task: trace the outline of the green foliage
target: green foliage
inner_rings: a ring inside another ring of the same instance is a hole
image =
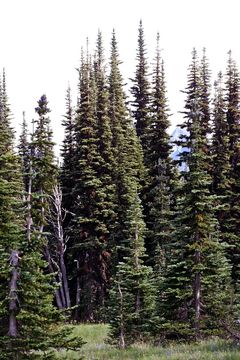
[[[142,340],[150,336],[152,323],[151,324],[155,301],[155,290],[152,283],[153,277],[151,268],[144,265],[142,260],[145,256],[144,241],[144,235],[145,225],[143,221],[139,197],[135,198],[128,212],[126,221],[129,229],[129,237],[125,239],[125,246],[124,251],[126,255],[118,265],[111,292],[111,298],[109,310],[109,315],[112,341],[117,343],[122,349],[137,340]]]
[[[54,355],[49,352],[50,348],[81,348],[82,340],[70,340],[66,338],[70,330],[58,331],[59,325],[63,319],[62,314],[53,306],[53,298],[54,288],[51,284],[52,276],[46,274],[46,264],[42,259],[42,244],[39,240],[38,234],[31,232],[27,237],[25,226],[26,209],[23,200],[23,186],[20,168],[20,160],[14,152],[12,141],[9,137],[10,132],[8,119],[6,113],[1,114],[0,124],[3,130],[0,134],[1,139],[0,152],[0,245],[0,265],[1,269],[0,278],[0,355],[1,359],[42,359],[53,358]]]
[[[150,264],[154,266],[154,260],[156,248],[160,246],[163,255],[165,252],[165,247],[170,240],[171,232],[171,196],[173,173],[173,165],[170,156],[171,147],[170,142],[170,138],[168,132],[169,123],[165,81],[164,64],[160,56],[159,43],[159,34],[157,37],[157,47],[155,63],[154,67],[153,88],[151,96],[151,111],[149,131],[144,134],[148,140],[148,146],[144,153],[145,163],[147,170],[147,181],[141,193],[144,207],[144,212],[147,229],[146,242],[146,248]]]
[[[201,121],[203,114],[201,110],[201,86],[196,53],[194,49],[192,63],[190,69],[187,91],[186,110],[185,114],[186,120],[182,126],[186,128],[186,134],[182,139],[182,146],[188,146],[187,150],[180,155],[180,162],[186,162],[187,170],[181,174],[182,178],[182,184],[179,189],[177,201],[177,210],[174,223],[175,229],[169,249],[169,262],[159,301],[159,312],[162,334],[168,337],[176,338],[181,337],[194,337],[198,339],[203,336],[221,332],[220,321],[223,315],[227,318],[231,316],[230,268],[225,255],[226,244],[220,242],[218,226],[215,216],[215,209],[216,198],[210,192],[211,178],[205,165],[209,160],[209,155],[205,146],[207,141],[206,136],[201,130]]]
[[[148,75],[148,67],[146,55],[146,47],[144,39],[144,31],[142,21],[140,21],[138,32],[137,63],[135,77],[132,81],[133,81],[133,85],[131,88],[131,92],[134,98],[132,103],[133,107],[133,115],[136,122],[136,128],[137,134],[140,138],[144,153],[148,147],[148,133],[150,125],[150,85]]]

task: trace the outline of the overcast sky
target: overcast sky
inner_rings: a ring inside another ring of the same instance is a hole
[[[22,113],[24,109],[29,123],[35,115],[34,109],[38,100],[43,93],[47,95],[51,110],[52,125],[55,135],[55,140],[59,141],[62,137],[60,126],[65,109],[65,93],[69,82],[72,88],[76,90],[77,78],[76,68],[79,64],[81,47],[85,45],[85,38],[89,38],[90,48],[94,48],[98,29],[102,31],[107,59],[109,55],[109,45],[112,31],[115,27],[119,47],[123,73],[126,80],[134,75],[139,20],[142,19],[145,32],[145,39],[147,46],[149,63],[154,56],[156,44],[156,34],[159,30],[163,58],[165,62],[169,104],[173,115],[171,119],[173,124],[177,123],[181,117],[178,113],[183,107],[183,96],[180,91],[184,89],[186,83],[187,69],[191,59],[191,53],[193,46],[201,53],[202,48],[206,47],[213,79],[220,69],[225,73],[228,49],[232,50],[233,56],[239,65],[240,57],[240,24],[239,20],[240,0],[40,0],[0,0],[1,9],[0,32],[0,68],[6,68],[8,92],[14,119],[14,127],[22,122]]]

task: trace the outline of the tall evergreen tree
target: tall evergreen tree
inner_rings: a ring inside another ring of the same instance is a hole
[[[105,174],[101,174],[101,167],[104,163],[102,155],[100,151],[100,140],[98,136],[99,127],[97,113],[97,86],[93,66],[89,54],[81,65],[80,74],[80,101],[76,116],[75,133],[76,149],[74,159],[75,165],[75,170],[73,174],[75,181],[73,192],[74,203],[73,212],[75,215],[72,223],[71,242],[70,254],[72,261],[76,261],[78,265],[77,273],[75,272],[73,287],[77,288],[79,283],[82,290],[81,295],[82,302],[77,317],[82,320],[95,321],[101,317],[100,307],[104,305],[106,287],[108,278],[108,265],[107,267],[108,256],[106,249],[107,245],[108,229],[106,220],[109,214],[107,206],[108,198],[107,189],[104,183],[104,178]]]
[[[47,225],[47,214],[49,210],[49,196],[52,195],[53,188],[56,183],[57,175],[57,169],[54,158],[54,152],[53,148],[54,144],[52,140],[52,131],[50,127],[50,119],[48,115],[50,111],[46,95],[42,95],[38,102],[38,106],[34,109],[38,115],[38,118],[35,122],[35,130],[32,137],[31,146],[31,156],[33,172],[33,191],[36,195],[33,199],[32,209],[33,211],[33,222],[36,229],[41,233],[44,229],[44,225]],[[36,210],[36,216],[34,213]]]
[[[146,47],[144,37],[144,31],[142,21],[140,21],[138,32],[137,64],[136,71],[134,79],[132,79],[133,83],[131,90],[133,97],[132,105],[133,107],[133,115],[136,122],[136,128],[137,134],[140,138],[144,153],[145,154],[149,145],[148,140],[149,135],[148,135],[150,123],[150,84],[148,76],[148,67],[146,55]]]
[[[110,103],[109,114],[111,121],[113,155],[115,160],[113,172],[114,180],[117,190],[117,223],[114,232],[114,242],[112,248],[118,249],[117,253],[120,259],[124,252],[124,239],[129,238],[128,233],[129,230],[125,223],[126,215],[136,195],[136,191],[140,191],[140,181],[144,175],[143,162],[143,156],[140,145],[126,106],[126,98],[123,89],[123,82],[121,73],[119,67],[120,64],[115,33],[113,32],[111,47],[110,69],[109,82],[109,99]],[[122,249],[123,253],[119,250]]]
[[[113,235],[116,218],[116,188],[113,177],[113,170],[115,163],[113,155],[111,123],[109,115],[109,93],[107,84],[107,80],[105,68],[104,52],[101,33],[99,31],[97,41],[97,48],[94,65],[96,84],[96,106],[97,128],[97,135],[99,139],[99,151],[101,155],[102,162],[98,170],[98,177],[101,179],[103,188],[105,193],[105,197],[102,206],[102,220],[106,225],[108,230],[105,234],[105,241],[109,242],[109,238]]]
[[[240,110],[239,106],[240,92],[240,88],[239,73],[235,62],[232,58],[231,52],[229,52],[229,56],[226,77],[226,110],[228,129],[229,148],[230,168],[231,189],[230,204],[230,210],[228,218],[229,235],[228,242],[230,246],[229,251],[230,260],[233,267],[232,270],[232,278],[235,289],[239,294],[239,261],[240,257],[239,238],[239,220],[240,202],[239,189],[240,164],[239,160],[240,156],[240,139],[239,135],[240,131]]]
[[[69,86],[66,95],[66,114],[64,115],[64,119],[62,123],[64,127],[64,137],[62,149],[61,148],[62,161],[60,177],[62,187],[63,195],[63,208],[69,211],[66,216],[64,223],[66,230],[72,215],[69,214],[73,206],[72,192],[74,185],[74,180],[72,175],[74,170],[74,157],[76,145],[75,142],[75,135],[74,110],[72,104],[71,90]]]
[[[154,70],[153,87],[150,124],[149,129],[149,142],[148,147],[145,151],[146,166],[148,170],[148,174],[147,183],[142,192],[142,197],[145,209],[145,215],[147,228],[146,247],[152,266],[154,263],[154,258],[157,245],[159,245],[163,254],[165,246],[168,242],[171,231],[171,213],[170,208],[171,202],[170,195],[172,172],[172,167],[170,155],[171,147],[170,142],[170,138],[167,132],[169,125],[165,80],[164,65],[160,55],[159,42],[159,33],[157,36],[157,49]]]
[[[206,50],[204,47],[203,52],[203,54],[200,65],[200,105],[202,114],[201,115],[201,129],[203,137],[205,138],[208,145],[209,141],[209,136],[211,132],[211,121],[210,100],[210,73],[209,66],[206,54]],[[207,151],[208,146],[205,151]]]
[[[22,170],[24,183],[25,190],[27,193],[28,187],[29,175],[29,171],[30,151],[30,146],[28,138],[28,129],[25,116],[25,112],[23,112],[22,132],[19,138],[18,151],[19,154],[21,159]]]
[[[217,223],[215,216],[215,197],[211,195],[209,190],[211,179],[204,164],[209,161],[209,156],[205,149],[206,139],[203,134],[201,126],[203,114],[201,110],[201,84],[196,52],[194,49],[192,63],[190,67],[187,90],[187,98],[185,106],[185,121],[182,126],[187,130],[185,135],[180,139],[183,148],[187,146],[187,150],[180,155],[180,162],[187,162],[187,171],[182,173],[182,185],[180,189],[177,204],[178,208],[175,219],[175,229],[170,250],[170,261],[162,288],[162,296],[159,315],[166,320],[162,325],[162,329],[166,336],[175,337],[179,336],[200,338],[211,333],[219,333],[220,325],[219,319],[230,314],[230,299],[229,290],[230,268],[225,256],[225,245],[220,241]]]
[[[61,315],[53,306],[53,287],[49,285],[50,277],[44,273],[46,264],[42,259],[41,246],[31,229],[31,221],[25,226],[25,216],[27,212],[24,207],[22,178],[20,170],[20,160],[13,150],[13,136],[10,128],[9,111],[2,111],[4,103],[7,97],[5,92],[5,98],[0,100],[0,129],[0,202],[1,206],[0,221],[1,226],[0,237],[0,264],[1,268],[0,279],[0,359],[36,359],[36,351],[42,351],[38,354],[40,359],[54,358],[54,354],[49,349],[54,349],[76,347],[76,343],[67,342],[65,337],[69,335],[69,331],[53,329],[61,320]],[[77,348],[81,347],[81,339]]]

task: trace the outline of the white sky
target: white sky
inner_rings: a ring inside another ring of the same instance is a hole
[[[240,57],[240,23],[239,19],[240,1],[236,0],[40,0],[0,0],[1,11],[0,30],[0,68],[6,67],[8,93],[14,118],[13,123],[16,128],[22,121],[22,111],[25,110],[29,124],[35,115],[34,110],[38,100],[43,93],[47,95],[51,112],[52,125],[55,135],[55,141],[59,142],[62,138],[62,131],[61,126],[62,116],[65,112],[65,95],[68,82],[75,91],[78,78],[75,68],[79,65],[81,47],[85,45],[87,36],[90,42],[90,48],[95,48],[96,38],[98,29],[102,30],[107,60],[109,56],[109,45],[112,31],[115,27],[119,47],[121,60],[123,61],[122,70],[126,80],[134,75],[139,19],[143,21],[149,61],[154,57],[156,42],[156,32],[160,32],[162,55],[165,61],[169,103],[172,114],[171,120],[173,124],[178,123],[181,117],[178,113],[183,107],[183,96],[179,91],[184,89],[186,84],[187,69],[191,59],[191,52],[194,45],[201,54],[201,50],[205,45],[214,79],[219,70],[225,71],[228,50],[232,48],[233,56],[239,64]]]

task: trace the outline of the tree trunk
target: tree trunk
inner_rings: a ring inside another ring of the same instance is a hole
[[[60,267],[62,275],[62,284],[64,291],[65,298],[66,304],[66,308],[70,308],[71,306],[70,296],[69,291],[67,275],[67,273],[64,259],[63,252],[61,252],[60,259]]]
[[[120,326],[119,343],[119,348],[121,349],[125,349],[125,342],[124,325],[124,321],[123,304],[123,296],[121,288],[120,283],[118,283],[118,289],[120,297]]]
[[[79,261],[77,260],[74,261],[77,263],[77,276],[76,293],[76,308],[74,316],[74,320],[77,322],[79,322],[80,319],[79,308],[81,300],[81,289],[80,285],[79,270]]]
[[[196,272],[194,280],[194,293],[195,313],[195,322],[194,326],[195,330],[195,334],[197,341],[200,337],[200,322],[201,302],[201,276],[199,272]],[[200,262],[200,251],[198,250],[196,251],[195,252],[195,265],[198,265]]]
[[[59,278],[61,278],[61,283],[60,287],[62,287],[61,291],[63,295],[64,308],[70,308],[71,306],[70,296],[68,283],[66,267],[64,258],[64,254],[66,249],[66,242],[64,236],[63,226],[62,205],[62,193],[60,188],[57,185],[53,190],[53,196],[52,201],[53,199],[54,213],[54,219],[52,219],[52,224],[54,228],[55,232],[55,236],[58,244],[57,249],[57,256],[59,263],[59,268],[60,274]]]
[[[44,251],[45,258],[48,264],[48,268],[50,273],[53,274],[55,272],[53,267],[51,257],[48,246],[46,244]],[[57,305],[59,309],[64,309],[64,308],[61,297],[60,291],[61,290],[57,289],[55,291],[55,297]]]
[[[12,250],[10,257],[10,266],[12,267],[10,284],[9,285],[10,289],[9,298],[10,298],[9,305],[10,316],[9,317],[9,328],[8,335],[11,337],[17,337],[18,333],[17,328],[17,321],[16,317],[18,309],[17,285],[18,278],[19,256],[19,251],[15,250]]]

